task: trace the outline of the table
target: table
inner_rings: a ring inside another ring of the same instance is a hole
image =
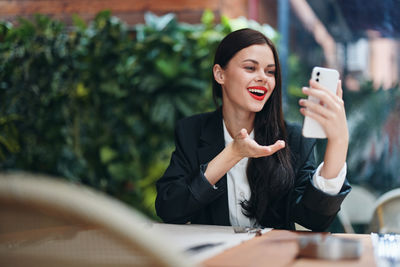
[[[334,261],[305,258],[297,258],[298,251],[297,238],[301,236],[305,236],[316,233],[305,231],[291,231],[283,230],[265,229],[261,236],[255,236],[255,234],[238,234],[234,232],[232,227],[224,226],[198,225],[184,225],[154,224],[154,227],[163,232],[184,250],[188,247],[196,244],[213,243],[221,244],[221,240],[227,240],[224,244],[212,249],[208,254],[206,249],[197,255],[192,255],[192,259],[206,267],[229,266],[245,266],[304,267],[302,266],[313,267],[345,266],[352,267],[369,267],[376,266],[374,258],[373,249],[370,235],[364,234],[333,234],[333,236],[359,240],[362,244],[362,255],[359,259]],[[323,234],[330,235],[330,233],[321,233]]]
[[[202,264],[209,267],[220,266],[250,266],[299,267],[305,266],[310,267],[326,267],[334,266],[349,267],[354,267],[358,266],[363,267],[376,266],[373,253],[372,243],[369,235],[351,234],[333,234],[336,236],[360,240],[363,245],[363,250],[361,258],[354,260],[349,260],[333,261],[301,258],[297,258],[298,246],[294,238],[300,234],[299,232],[280,230],[272,230],[258,237],[253,238],[239,245],[229,249],[215,256],[203,261]]]
[[[375,266],[371,239],[369,235],[345,234],[333,234],[337,236],[360,240],[363,245],[363,252],[361,258],[354,260],[333,261],[297,258],[298,247],[296,239],[300,236],[313,234],[309,232],[300,232],[268,229],[264,229],[262,236],[246,233],[234,233],[233,227],[225,226],[197,225],[176,225],[156,223],[142,225],[143,229],[153,229],[155,233],[167,238],[163,244],[173,246],[182,253],[186,254],[189,262],[193,262],[205,267],[230,266],[228,267],[243,266],[303,267],[301,266],[314,267],[344,266],[353,267],[360,266],[364,267]],[[54,262],[53,266],[71,266],[71,262],[78,266],[132,266],[133,262],[137,266],[145,266],[138,263],[147,261],[141,254],[135,254],[131,249],[115,239],[106,231],[95,226],[57,226],[18,232],[13,232],[0,234],[0,266],[26,266],[26,261],[18,261],[20,255],[25,255],[29,259],[34,259],[38,264],[32,266],[49,266]],[[203,244],[216,244],[216,246],[199,251],[189,253],[187,249]],[[81,265],[75,264],[77,262],[82,263]]]

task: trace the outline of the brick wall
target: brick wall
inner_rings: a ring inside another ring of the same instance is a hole
[[[112,14],[119,17],[129,24],[143,23],[143,16],[146,11],[151,11],[156,14],[160,15],[171,12],[175,13],[180,21],[192,23],[198,23],[204,10],[209,9],[213,11],[216,15],[225,14],[229,17],[247,16],[248,4],[249,0],[0,0],[0,20],[4,20],[15,21],[17,16],[30,17],[36,13],[46,14],[58,19],[65,21],[67,24],[71,22],[71,14],[77,14],[85,20],[91,20],[95,14],[102,10],[107,9],[111,10]]]

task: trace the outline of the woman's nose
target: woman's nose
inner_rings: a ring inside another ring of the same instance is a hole
[[[261,82],[266,83],[267,79],[267,75],[263,72],[259,72],[256,77],[255,79],[257,82]]]

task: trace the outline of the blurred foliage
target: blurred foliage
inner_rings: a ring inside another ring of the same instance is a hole
[[[68,28],[60,22],[38,14],[32,22],[21,18],[16,26],[3,21],[0,26],[0,169],[5,170],[21,170],[45,173],[62,177],[76,183],[82,183],[103,191],[128,203],[154,218],[155,182],[166,169],[173,147],[173,130],[176,119],[212,109],[211,92],[211,68],[215,49],[220,40],[230,31],[243,27],[252,27],[262,30],[271,37],[276,34],[273,29],[244,19],[230,20],[223,16],[219,24],[214,23],[214,14],[209,11],[204,12],[201,24],[193,25],[178,22],[172,13],[159,17],[151,13],[145,14],[145,24],[130,28],[105,10],[99,13],[93,21],[87,25],[81,18],[73,16],[73,28]]]
[[[397,85],[392,88],[387,90],[374,88],[372,82],[368,81],[363,84],[359,91],[350,91],[343,87],[345,105],[350,136],[349,147],[347,161],[348,174],[347,177],[350,183],[361,185],[378,195],[400,186],[400,86]],[[289,58],[289,68],[288,103],[285,118],[290,121],[296,122],[302,124],[303,118],[299,111],[298,99],[306,97],[301,90],[301,86],[308,86],[308,82],[313,66],[308,66],[301,62],[296,55],[291,54]],[[326,140],[317,140],[316,152],[317,162],[323,161],[324,152],[326,145]]]
[[[381,89],[377,90],[373,88],[372,82],[367,82],[362,86],[361,90],[357,92],[345,91],[346,108],[350,135],[350,142],[347,162],[348,164],[348,174],[350,182],[368,187],[372,191],[379,195],[385,192],[400,186],[400,115],[400,87],[399,85],[387,90]]]
[[[350,138],[347,162],[348,173],[347,177],[351,183],[365,186],[377,195],[378,195],[395,188],[400,187],[400,88],[399,84],[388,90],[381,89],[375,90],[371,82],[366,82],[361,87],[360,91],[351,91],[344,89],[344,98],[349,130]],[[285,117],[290,121],[301,123],[303,122],[303,118],[299,111],[298,99],[306,97],[301,91],[301,86],[307,86],[311,71],[301,65],[295,55],[291,55],[289,60],[290,72],[290,80],[288,88],[288,110]],[[317,161],[322,162],[326,145],[326,140],[317,140]]]
[[[117,197],[154,218],[155,181],[161,176],[168,164],[173,147],[173,129],[176,120],[189,115],[214,109],[211,94],[211,69],[214,52],[219,41],[229,32],[244,27],[251,27],[262,31],[275,42],[280,37],[271,27],[241,18],[233,20],[222,17],[219,24],[215,24],[213,12],[204,12],[201,24],[193,25],[178,22],[172,13],[159,17],[151,13],[145,14],[145,24],[129,27],[105,10],[98,14],[92,22],[87,24],[77,16],[73,16],[74,26],[69,28],[57,21],[38,14],[33,21],[21,19],[16,26],[6,22],[0,22],[0,169],[5,170],[21,170],[45,173],[62,177],[76,183],[83,183]],[[371,84],[367,82],[360,92],[345,92],[345,100],[351,138],[348,156],[348,175],[350,182],[366,185],[381,193],[400,185],[398,162],[400,162],[400,104],[399,87],[388,90],[374,90]],[[297,101],[302,96],[301,86],[307,85],[310,70],[304,67],[294,54],[289,59],[288,110],[285,115],[288,120],[302,122]],[[320,160],[324,143],[320,141],[318,148]]]
[[[359,91],[351,91],[344,89],[344,99],[350,136],[347,160],[347,178],[351,184],[355,184],[363,187],[374,193],[377,197],[388,191],[400,187],[400,85],[387,90],[375,89],[371,81],[363,83]],[[307,97],[301,91],[301,86],[308,86],[308,81],[313,67],[300,60],[295,54],[290,54],[289,59],[289,79],[287,95],[287,105],[285,111],[285,118],[290,121],[302,124],[304,119],[299,110],[298,99]],[[326,145],[326,139],[317,139],[316,148],[316,162],[323,162]],[[328,230],[332,232],[343,232],[344,228],[337,217]],[[367,225],[352,225],[358,233],[365,233]]]
[[[299,111],[299,106],[298,102],[300,98],[304,98],[307,97],[303,94],[302,89],[303,86],[308,86],[309,81],[312,67],[304,66],[298,57],[294,54],[290,54],[288,60],[289,79],[287,89],[287,104],[285,107],[285,119],[289,121],[299,123],[301,124],[303,120],[303,117]]]
[[[367,82],[361,86],[360,91],[344,91],[344,98],[350,138],[347,159],[347,178],[351,184],[356,184],[365,187],[378,196],[390,190],[400,187],[400,115],[400,87],[396,86],[390,89],[385,90],[381,88],[377,90],[373,87],[372,82]],[[317,157],[319,161],[323,160],[324,153],[326,145],[326,140],[317,140]]]

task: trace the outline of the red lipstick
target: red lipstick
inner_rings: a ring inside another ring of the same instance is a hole
[[[253,87],[248,87],[247,89],[250,95],[255,99],[259,101],[262,101],[265,97],[266,94],[268,90],[267,91],[266,87],[260,86],[251,86]]]

